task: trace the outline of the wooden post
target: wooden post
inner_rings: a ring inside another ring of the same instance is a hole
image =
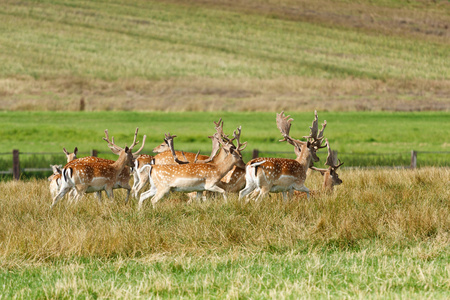
[[[18,180],[20,179],[20,167],[19,154],[19,150],[15,149],[13,151],[13,179]]]
[[[411,169],[415,169],[417,166],[417,151],[413,150],[411,152]]]
[[[85,109],[85,101],[83,96],[80,100],[80,105],[79,109],[80,111],[84,111]]]
[[[98,151],[94,149],[92,149],[91,152],[91,156],[97,157],[98,155]]]
[[[252,159],[259,157],[259,150],[257,149],[253,149],[252,154]]]

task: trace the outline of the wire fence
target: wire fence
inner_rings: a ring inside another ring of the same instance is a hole
[[[365,168],[380,167],[409,168],[414,168],[428,166],[450,167],[450,151],[422,151],[410,150],[412,151],[381,153],[349,153],[339,152],[338,157],[344,163],[344,167],[361,167]],[[5,180],[11,179],[46,178],[52,174],[52,169],[49,165],[60,165],[64,166],[66,163],[66,156],[61,152],[20,152],[18,149],[11,152],[6,152],[0,153],[0,179]],[[257,148],[252,151],[245,151],[243,159],[246,161],[256,157],[272,157],[295,158],[293,151],[287,152],[259,151]],[[113,160],[118,159],[112,152],[92,150],[89,152],[79,152],[78,157],[89,156],[96,156]],[[327,152],[318,153],[320,160],[319,165],[325,163]],[[142,154],[153,154],[143,152]]]

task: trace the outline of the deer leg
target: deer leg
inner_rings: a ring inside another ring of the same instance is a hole
[[[76,188],[72,188],[69,192],[68,196],[69,198],[68,203],[71,203],[77,198],[78,194]]]
[[[131,192],[131,188],[128,188],[127,191],[126,199],[125,200],[125,204],[127,204],[129,200],[129,197]]]
[[[311,198],[310,197],[310,191],[307,187],[302,184],[303,185],[296,185],[295,184],[294,189],[298,191],[305,192],[307,195],[307,199]]]
[[[157,202],[162,198],[168,193],[170,192],[170,187],[163,187],[165,188],[160,188],[152,198],[151,200],[153,208],[154,207],[155,207]]]
[[[203,202],[206,201],[206,197],[203,196],[203,192],[199,191],[197,191],[196,194],[196,199],[199,203],[201,199]]]
[[[259,194],[255,200],[256,203],[257,201],[258,203],[259,199],[264,199],[267,194],[269,193],[270,189],[270,188],[265,187],[261,187],[260,190]]]
[[[138,185],[134,188],[134,196],[137,198],[139,194],[139,193],[144,187],[147,183],[147,181],[141,180]]]
[[[62,187],[59,192],[53,199],[53,201],[51,207],[52,209],[56,204],[56,203],[64,197],[66,193],[70,191],[73,188],[70,186],[62,186]]]
[[[147,191],[143,193],[140,195],[139,204],[139,210],[140,210],[144,201],[145,200],[150,197],[154,196],[157,192],[157,190],[156,186],[151,186],[151,188]]]
[[[218,186],[216,185],[213,185],[209,186],[205,186],[205,189],[212,192],[218,192],[222,194],[224,198],[225,201],[227,201],[226,191]]]
[[[149,176],[148,172],[141,172],[143,173],[138,173],[140,174],[138,183],[137,184],[133,186],[134,194],[134,195],[137,199],[139,193],[146,185],[149,181]],[[144,166],[142,169],[143,169],[146,167]]]
[[[285,202],[286,202],[293,197],[294,189],[290,189],[290,190],[282,192],[283,200]]]
[[[112,201],[114,200],[114,196],[113,189],[112,187],[106,187],[105,190],[108,198]],[[101,191],[100,191],[96,193],[100,193],[100,198],[101,196]],[[98,200],[101,201],[101,199]]]
[[[239,194],[239,200],[240,200],[245,197],[249,194],[254,191],[257,186],[256,185],[253,181],[247,181],[245,188],[240,191]]]
[[[96,193],[97,199],[100,205],[102,202],[102,196],[101,191],[97,191]]]

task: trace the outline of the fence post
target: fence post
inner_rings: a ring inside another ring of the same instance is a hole
[[[417,166],[417,151],[413,150],[411,152],[411,169],[415,169]]]
[[[91,152],[91,156],[97,157],[98,155],[98,151],[94,149],[92,149]]]
[[[253,149],[252,154],[252,159],[259,157],[259,150],[257,149]]]
[[[20,167],[19,154],[19,150],[15,149],[13,151],[13,179],[18,180],[20,179]]]

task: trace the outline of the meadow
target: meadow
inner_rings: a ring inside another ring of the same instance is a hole
[[[2,21],[0,25],[0,106],[0,110],[80,110],[80,98],[85,101],[84,110],[183,111],[279,111],[286,108],[297,111],[329,110],[340,111],[386,110],[393,111],[449,110],[450,64],[448,57],[450,31],[448,1],[333,1],[329,0],[311,1],[256,1],[245,0],[233,1],[233,5],[224,0],[154,1],[141,0],[137,1],[116,0],[75,3],[67,0],[47,0],[43,1],[3,1],[0,10]]]
[[[340,177],[345,181],[331,194],[317,195],[308,200],[300,195],[286,203],[276,194],[259,203],[240,201],[231,194],[227,203],[221,198],[187,204],[185,195],[175,193],[164,199],[153,209],[148,201],[141,212],[137,210],[137,201],[124,205],[124,193],[117,192],[114,203],[107,200],[100,204],[91,194],[76,204],[63,201],[50,211],[51,198],[46,180],[20,182],[10,181],[0,183],[2,192],[0,204],[0,277],[3,298],[116,298],[126,299],[147,298],[359,298],[384,299],[388,298],[445,299],[450,296],[449,266],[450,239],[449,188],[450,173],[448,168],[422,168],[414,170],[340,170]],[[320,189],[322,177],[314,172],[305,184],[312,189]]]
[[[295,157],[291,146],[278,142],[281,136],[275,125],[275,114],[283,110],[294,118],[291,135],[297,138],[307,135],[316,109],[321,123],[327,119],[325,135],[344,164],[338,171],[343,183],[330,194],[317,194],[309,200],[298,195],[286,203],[276,194],[258,203],[239,201],[235,195],[188,204],[186,195],[173,193],[153,208],[148,201],[140,212],[135,199],[124,205],[125,192],[115,190],[116,200],[99,203],[91,194],[71,205],[66,198],[50,211],[51,199],[45,173],[23,173],[20,182],[2,175],[0,185],[0,299],[248,299],[450,299],[449,127],[450,91],[450,7],[447,0],[382,0],[340,1],[330,0],[163,0],[107,0],[85,1],[55,0],[3,0],[0,6],[0,170],[11,169],[11,151],[19,148],[21,168],[44,167],[65,162],[63,147],[71,151],[77,146],[82,157],[95,148],[101,157],[115,159],[102,139],[105,128],[121,147],[132,142],[134,130],[139,127],[139,140],[148,135],[144,153],[150,153],[167,132],[177,135],[174,148],[210,154],[213,123],[223,117],[225,134],[242,125],[242,139],[249,142],[243,158],[248,161],[254,148],[263,156]],[[321,190],[322,176],[311,172],[305,185],[313,190]],[[419,151],[417,169],[408,169],[411,150]],[[317,167],[323,167],[326,153],[322,149]]]

